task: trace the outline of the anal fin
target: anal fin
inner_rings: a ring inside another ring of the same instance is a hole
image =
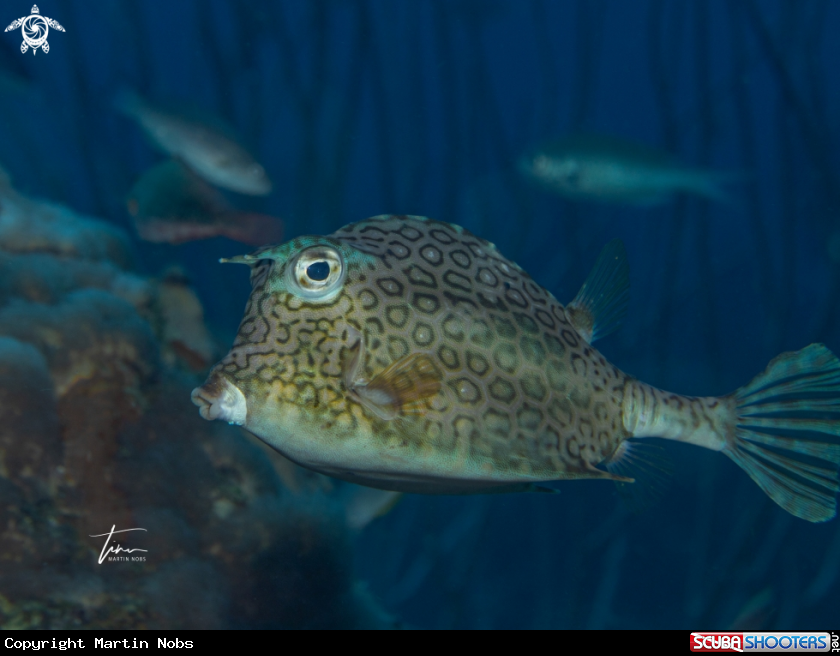
[[[629,301],[629,267],[623,242],[615,238],[605,246],[592,270],[576,296],[565,308],[568,318],[579,334],[589,343],[605,336],[617,329],[626,314]]]
[[[607,470],[616,477],[615,482],[617,492],[629,509],[634,512],[642,512],[656,503],[667,490],[673,467],[665,451],[661,446],[647,441],[625,440],[619,446],[615,452],[605,464]]]

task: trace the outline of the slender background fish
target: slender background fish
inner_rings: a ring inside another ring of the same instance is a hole
[[[123,91],[115,101],[116,108],[139,124],[152,142],[164,152],[180,159],[195,172],[209,182],[223,188],[244,194],[260,196],[271,193],[272,184],[264,169],[242,145],[218,125],[212,125],[205,121],[180,115],[154,107],[132,91]]]
[[[613,203],[637,205],[654,205],[666,202],[680,192],[719,201],[727,201],[727,195],[723,188],[724,183],[739,179],[739,174],[687,168],[665,153],[640,143],[605,135],[577,134],[549,143],[526,154],[518,161],[519,169],[525,176],[551,191],[571,199],[586,199]]]
[[[622,243],[610,242],[576,298],[565,308],[516,264],[503,257],[493,245],[457,226],[417,217],[381,216],[346,226],[328,237],[308,236],[229,260],[250,265],[253,290],[232,349],[191,396],[203,417],[242,425],[296,463],[339,478],[389,490],[439,493],[525,491],[547,481],[586,478],[633,482],[605,468],[630,458],[631,438],[662,437],[722,452],[743,468],[774,501],[796,516],[814,522],[834,517],[840,452],[840,361],[819,343],[778,357],[750,383],[725,397],[687,397],[658,390],[620,371],[590,344],[617,326],[627,305],[628,269]]]

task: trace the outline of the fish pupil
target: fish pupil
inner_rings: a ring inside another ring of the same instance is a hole
[[[324,261],[319,261],[307,266],[306,273],[309,278],[315,281],[323,281],[327,279],[330,273],[330,266],[328,262]]]

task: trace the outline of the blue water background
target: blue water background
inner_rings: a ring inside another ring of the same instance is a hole
[[[573,297],[603,245],[617,236],[627,244],[632,284],[630,312],[621,330],[597,345],[616,366],[656,386],[684,394],[722,395],[748,382],[775,354],[821,340],[837,353],[840,265],[838,212],[840,84],[840,4],[825,1],[463,0],[176,0],[47,0],[38,7],[68,30],[50,33],[50,53],[27,54],[23,66],[31,88],[0,95],[0,159],[22,192],[55,200],[130,229],[124,196],[142,171],[161,159],[131,122],[111,109],[115,93],[130,86],[154,101],[191,104],[226,118],[263,163],[276,185],[267,199],[235,197],[238,206],[283,217],[288,235],[326,234],[347,223],[381,213],[419,214],[457,223],[492,241],[564,302]],[[640,513],[629,513],[611,484],[587,481],[562,484],[559,494],[456,498],[411,496],[364,532],[356,544],[356,573],[390,612],[417,627],[728,628],[755,605],[760,628],[825,630],[840,620],[840,523],[809,524],[784,513],[723,455],[667,443],[676,473],[664,498]],[[577,130],[606,132],[658,145],[688,163],[743,174],[726,204],[686,198],[649,209],[569,202],[532,187],[514,168],[516,156],[546,138]],[[206,307],[208,323],[223,344],[232,342],[249,290],[246,269],[217,265],[217,259],[249,250],[222,238],[175,247],[136,243],[138,268],[151,275],[174,262],[188,270]],[[25,2],[2,1],[2,18],[8,22],[31,9]],[[0,35],[15,56],[20,34]],[[770,45],[756,37],[764,28]]]

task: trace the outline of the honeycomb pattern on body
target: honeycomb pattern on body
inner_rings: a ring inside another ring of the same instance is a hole
[[[327,238],[299,238],[282,247],[291,255],[313,241],[359,252],[367,257],[347,258],[347,276],[342,292],[328,304],[307,303],[289,293],[271,292],[269,282],[282,274],[287,262],[263,260],[251,269],[253,289],[233,350],[219,366],[253,394],[264,394],[277,403],[295,404],[333,435],[352,436],[364,422],[384,445],[410,447],[421,453],[458,453],[488,470],[545,478],[598,477],[592,466],[608,458],[627,435],[622,426],[620,408],[627,377],[577,334],[560,303],[517,265],[503,257],[492,244],[455,225],[417,217],[383,216],[348,225]],[[369,380],[396,361],[416,352],[429,355],[443,376],[440,392],[425,402],[424,411],[390,420],[379,419],[349,394],[342,373],[354,333],[363,339],[362,373]]]

